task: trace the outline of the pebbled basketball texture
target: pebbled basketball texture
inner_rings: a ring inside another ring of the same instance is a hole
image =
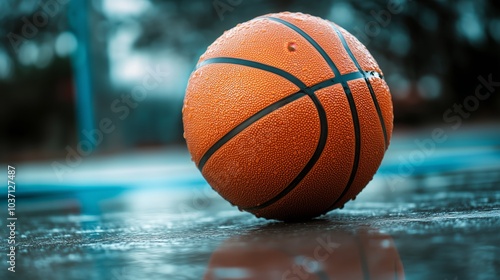
[[[211,187],[232,204],[259,217],[291,221],[312,218],[341,207],[359,193],[372,178],[380,164],[391,138],[393,118],[391,96],[381,70],[367,49],[354,36],[332,22],[306,14],[285,12],[261,16],[230,29],[215,41],[200,58],[196,68],[189,79],[183,109],[184,136],[193,160]]]

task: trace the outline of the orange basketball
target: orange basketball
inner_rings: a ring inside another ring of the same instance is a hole
[[[301,220],[317,216],[340,207],[357,195],[372,178],[378,168],[390,141],[393,118],[391,96],[381,70],[366,48],[358,40],[345,30],[331,22],[305,14],[284,12],[262,16],[241,24],[227,31],[213,43],[201,57],[189,80],[183,107],[184,135],[193,160],[211,187],[232,204],[259,217],[283,220]]]

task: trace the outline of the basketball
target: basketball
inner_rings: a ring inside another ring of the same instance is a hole
[[[188,82],[182,113],[185,140],[193,161],[212,188],[233,205],[258,217],[288,221],[304,220],[324,214],[336,208],[341,208],[367,185],[377,170],[391,140],[393,117],[391,95],[378,64],[363,44],[347,31],[332,22],[306,14],[284,12],[261,16],[241,24],[227,31],[212,44],[200,58]]]

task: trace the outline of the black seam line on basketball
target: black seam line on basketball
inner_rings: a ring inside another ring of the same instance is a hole
[[[363,78],[366,76],[378,78],[381,78],[375,72],[369,71],[363,71],[361,72],[353,72],[336,77],[326,80],[310,87],[309,88],[311,91],[316,92],[316,91],[332,85],[345,83],[346,82],[358,79]]]
[[[291,74],[285,71],[275,67],[268,65],[248,60],[236,58],[224,57],[217,57],[215,58],[211,58],[201,62],[197,65],[196,69],[198,69],[205,65],[222,63],[235,64],[249,67],[259,69],[264,71],[273,73],[282,77],[288,80],[293,83],[302,90],[309,88],[297,78]],[[342,83],[360,78],[364,78],[365,76],[378,77],[373,73],[365,71],[360,71],[358,72],[353,72],[346,74],[333,77],[335,78],[328,79],[324,81],[309,87],[310,90],[314,92],[318,90],[335,84]]]
[[[326,113],[321,103],[317,97],[313,94],[315,93],[306,88],[306,92],[313,102],[318,112],[320,123],[320,135],[318,143],[314,152],[312,156],[304,167],[296,177],[282,191],[272,198],[256,206],[244,208],[243,209],[247,211],[255,210],[264,208],[274,203],[279,200],[285,196],[295,188],[304,178],[310,171],[314,166],[321,155],[326,144],[328,132],[328,128],[327,119]]]
[[[199,63],[196,68],[196,70],[206,65],[213,64],[223,63],[240,65],[258,69],[275,74],[286,79],[297,86],[301,90],[295,94],[301,93],[305,95],[304,91],[307,87],[302,81],[291,74],[281,69],[268,65],[253,61],[238,58],[224,57],[217,57],[205,60]],[[198,169],[201,171],[208,160],[218,149],[238,133],[259,119],[282,106],[290,103],[285,101],[291,96],[289,96],[268,106],[246,120],[225,135],[204,153],[198,164]]]
[[[201,172],[204,166],[210,157],[221,147],[239,133],[263,117],[276,110],[306,95],[304,91],[301,90],[284,98],[270,105],[259,111],[241,123],[231,130],[226,134],[207,150],[200,160],[198,164],[198,168]]]
[[[307,87],[301,80],[289,73],[281,69],[265,64],[249,60],[242,59],[238,58],[226,57],[218,57],[214,58],[210,58],[201,62],[197,65],[196,69],[209,64],[219,63],[223,63],[236,64],[250,67],[263,70],[269,72],[273,73],[282,77],[286,79],[294,84],[302,90]]]
[[[345,74],[340,76],[329,79],[312,86],[310,88],[311,91],[316,92],[316,91],[329,86],[337,84],[341,84],[351,80],[359,79],[364,77],[364,74],[360,72],[353,72],[351,73]]]
[[[292,181],[288,186],[277,195],[269,200],[256,206],[244,209],[247,210],[251,210],[260,209],[269,206],[283,197],[296,187],[300,182],[309,172],[314,166],[321,155],[326,144],[327,138],[328,128],[326,112],[320,102],[311,90],[309,90],[304,83],[294,76],[283,70],[267,65],[252,61],[230,58],[218,58],[218,62],[237,62],[244,65],[272,72],[287,79],[296,85],[308,95],[312,100],[318,112],[320,123],[320,137],[314,153],[306,165],[296,177]],[[269,19],[278,21],[293,29],[297,32],[313,45],[321,54],[330,66],[336,77],[341,77],[340,72],[325,52],[315,41],[299,28],[285,21],[275,18],[269,17]],[[344,81],[342,81],[343,86],[348,84]],[[200,67],[204,65],[202,61],[198,67]],[[199,167],[200,171],[203,166]]]
[[[387,149],[388,145],[388,140],[385,123],[377,98],[373,89],[372,85],[367,76],[365,76],[364,79],[366,83],[368,88],[375,107],[377,112],[378,117],[382,128],[384,139],[385,147],[383,148]],[[352,52],[345,39],[343,35],[337,27],[332,24],[330,24],[339,37],[341,41],[344,48],[354,63],[357,68],[361,73],[362,70],[360,65]]]
[[[353,121],[354,128],[355,134],[355,149],[353,165],[350,176],[348,182],[341,195],[327,210],[328,212],[333,207],[334,207],[336,203],[342,199],[344,195],[348,192],[356,175],[359,163],[359,157],[361,146],[361,139],[360,128],[357,110],[355,105],[353,96],[348,84],[347,81],[342,81],[341,83],[345,92],[350,108]],[[269,19],[283,24],[290,28],[299,34],[304,38],[317,50],[333,71],[335,76],[340,76],[340,71],[332,60],[316,41],[305,32],[298,27],[287,21],[278,18],[270,17],[266,17]]]
[[[355,136],[355,148],[354,159],[352,169],[347,183],[344,189],[341,194],[334,202],[331,206],[327,208],[327,212],[333,209],[338,202],[346,195],[350,188],[356,176],[357,171],[359,164],[360,151],[361,141],[361,136],[358,115],[356,111],[354,100],[350,89],[347,83],[342,83],[350,107],[351,113],[353,120]]]
[[[276,69],[280,71],[273,72],[274,73],[285,78],[289,75],[293,77],[294,76],[280,69],[267,65],[242,59],[222,57],[208,59],[198,64],[197,69],[205,65],[221,63],[235,64],[259,69],[270,72],[269,69]],[[362,78],[363,74],[359,72],[354,72],[329,79],[307,88],[304,84],[304,89],[294,94],[296,94],[305,90],[311,92],[340,83],[351,80]],[[225,135],[204,153],[198,164],[198,169],[201,171],[208,160],[220,147],[231,139],[234,135],[228,135],[232,130]],[[256,113],[257,114],[261,114],[260,118],[251,119],[255,121],[259,119],[275,110],[274,108],[275,102],[267,107]],[[241,128],[241,131],[252,124],[253,123],[246,123],[246,126]],[[244,124],[243,123],[234,128],[235,129]],[[286,75],[282,76],[283,71]],[[275,103],[281,102],[283,100],[280,100]],[[234,134],[240,133],[238,132]]]
[[[282,19],[273,17],[264,17],[266,18],[280,23],[288,27],[298,33],[312,45],[320,54],[327,63],[331,69],[334,73],[335,76],[340,76],[340,72],[336,65],[335,65],[331,59],[321,46],[311,37],[305,32],[303,30],[291,23]]]
[[[208,59],[200,63],[197,67],[198,68],[208,64],[217,63],[232,63],[255,68],[274,73],[290,81],[300,88],[302,92],[308,95],[313,102],[318,112],[320,123],[320,137],[314,153],[306,165],[290,184],[276,196],[260,205],[244,210],[259,209],[270,205],[283,197],[296,187],[300,182],[309,172],[314,166],[321,155],[326,144],[328,129],[327,118],[326,113],[320,101],[308,87],[300,80],[291,74],[283,70],[264,64],[252,61],[242,59],[223,57]],[[223,145],[244,129],[259,119],[273,111],[289,103],[282,104],[277,102],[267,107],[248,119],[225,135],[211,147],[202,157],[198,165],[199,170],[202,170],[204,166],[213,153],[214,153]],[[342,83],[345,84],[340,75],[335,75],[338,76]],[[272,106],[277,104],[277,107]]]

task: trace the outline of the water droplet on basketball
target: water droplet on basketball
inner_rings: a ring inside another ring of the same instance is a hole
[[[297,47],[297,44],[294,42],[289,42],[287,45],[287,47],[288,51],[292,52],[296,51]]]

